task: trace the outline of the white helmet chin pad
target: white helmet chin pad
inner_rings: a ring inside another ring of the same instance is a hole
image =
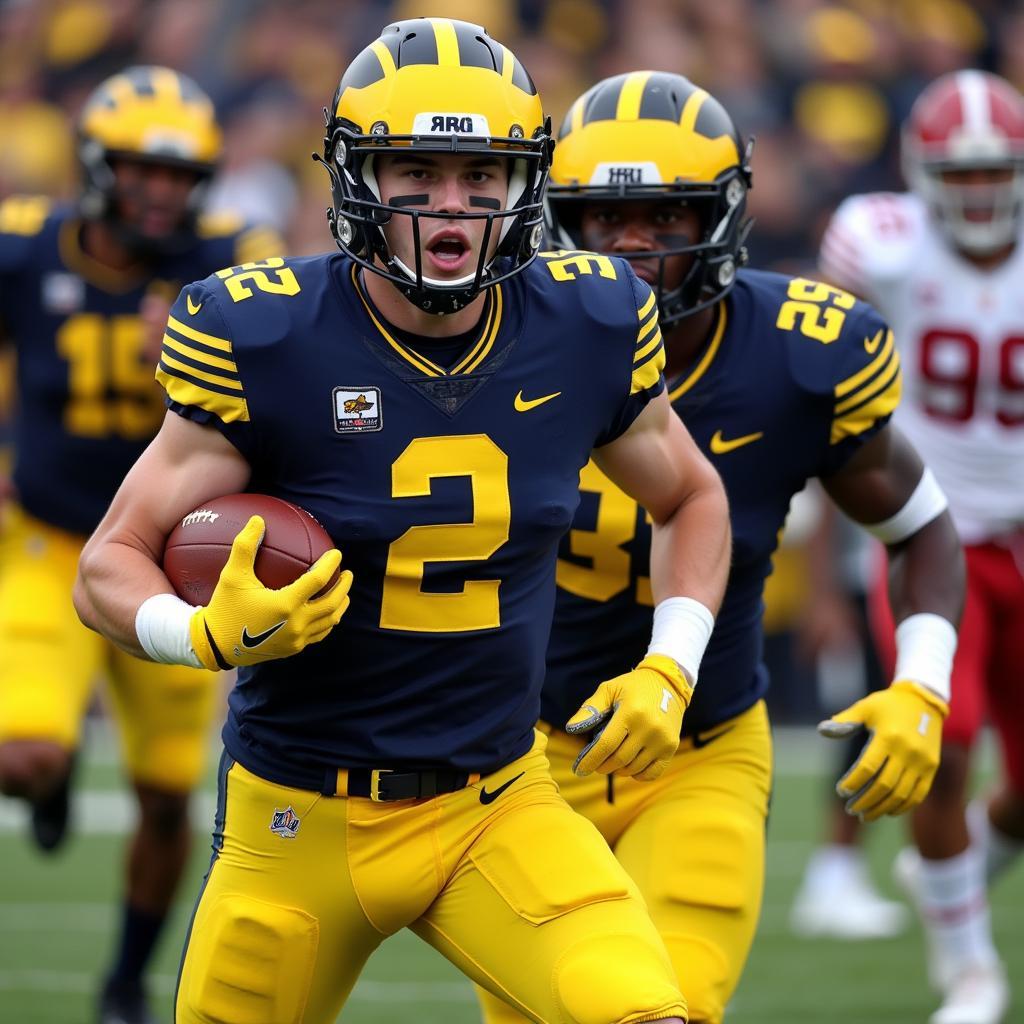
[[[441,290],[448,289],[463,288],[472,283],[476,275],[475,271],[463,277],[452,279],[435,279],[422,274],[420,280],[425,284],[433,288]],[[410,268],[397,256],[393,256],[391,260],[392,264],[408,277],[411,283],[417,283],[417,278],[414,270]],[[489,261],[484,270],[491,265]]]

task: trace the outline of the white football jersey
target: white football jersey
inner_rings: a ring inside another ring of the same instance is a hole
[[[978,543],[1024,524],[1024,236],[1009,259],[992,271],[981,271],[957,253],[931,219],[924,203],[916,195],[880,193],[850,197],[838,207],[823,240],[819,264],[822,276],[871,302],[892,327],[901,353],[903,396],[894,418],[935,473],[949,500],[953,516],[964,543]]]

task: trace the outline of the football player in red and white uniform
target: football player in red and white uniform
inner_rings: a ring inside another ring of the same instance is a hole
[[[929,798],[915,811],[912,828],[917,850],[902,853],[896,868],[921,911],[930,947],[930,975],[945,1000],[930,1024],[994,1024],[1003,1018],[1008,1002],[1008,986],[991,938],[986,883],[1024,848],[1024,472],[1024,120],[1024,99],[1007,81],[980,71],[960,71],[938,78],[919,97],[904,128],[902,153],[909,193],[853,196],[839,206],[823,240],[819,267],[825,277],[874,303],[894,329],[901,352],[905,398],[895,416],[944,489],[966,550],[969,588],[953,670],[951,714],[945,723],[942,764]],[[1006,768],[997,793],[965,813],[969,752],[984,720],[996,727]]]

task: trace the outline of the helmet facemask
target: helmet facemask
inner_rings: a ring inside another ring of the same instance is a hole
[[[359,265],[391,282],[411,303],[431,314],[449,314],[465,307],[483,291],[518,273],[537,256],[543,236],[542,194],[547,181],[552,145],[548,123],[529,140],[516,124],[507,137],[391,135],[380,121],[365,134],[325,110],[326,130],[323,161],[331,180],[332,206],[327,215],[337,245]],[[482,210],[459,213],[421,209],[411,201],[425,197],[397,197],[389,203],[382,202],[373,164],[376,156],[397,155],[411,150],[418,154],[459,153],[478,157],[485,156],[511,162],[507,200],[504,208],[496,208],[484,197],[470,197],[469,204]],[[477,264],[471,272],[453,280],[433,278],[423,272],[422,239],[432,220],[458,223],[485,221]],[[392,250],[384,230],[396,215],[411,217],[414,266],[409,266]]]
[[[986,256],[1014,243],[1020,230],[1021,218],[1024,213],[1024,160],[986,168],[979,166],[967,168],[963,165],[941,161],[924,161],[908,166],[906,173],[910,185],[929,205],[939,225],[956,247],[971,255]],[[1010,172],[1006,181],[986,183],[956,183],[948,181],[945,176],[948,171],[1004,169]]]
[[[631,261],[657,261],[658,268],[655,292],[659,308],[659,322],[664,330],[683,319],[715,304],[731,290],[738,269],[748,261],[744,243],[753,221],[745,217],[746,195],[750,184],[749,143],[743,165],[731,168],[712,183],[679,182],[667,185],[563,186],[550,189],[547,201],[549,230],[555,242],[568,248],[584,248],[580,229],[584,204],[676,200],[696,210],[700,224],[700,239],[693,244],[634,252],[616,251],[613,255]],[[668,260],[686,256],[693,257],[682,281],[672,288],[666,284]]]

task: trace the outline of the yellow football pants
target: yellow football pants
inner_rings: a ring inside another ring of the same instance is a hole
[[[772,773],[771,737],[765,706],[761,701],[750,710],[694,739],[685,739],[668,770],[654,783],[615,778],[610,787],[606,775],[576,776],[570,770],[583,742],[555,729],[549,737],[548,753],[554,778],[567,802],[596,825],[640,890],[670,954],[693,1024],[718,1024],[741,975],[755,932],[763,893],[765,832]],[[487,1024],[512,1024],[523,1020],[513,1007],[478,989]]]
[[[223,758],[215,853],[190,929],[176,999],[176,1024],[329,1024],[334,1021],[368,957],[384,938],[408,926],[477,983],[512,1003],[527,1020],[552,1024],[618,1024],[686,1015],[667,953],[633,885],[593,826],[566,806],[550,777],[541,734],[529,754],[463,790],[429,799],[377,803],[365,798],[323,795],[270,783]]]
[[[133,780],[177,792],[190,790],[201,777],[217,700],[216,675],[184,667],[154,664],[130,656],[81,624],[72,603],[71,592],[84,539],[37,521],[16,507],[7,507],[0,537],[0,741],[31,739],[52,741],[69,750],[78,745],[84,716],[94,683],[103,675],[108,679],[112,709],[122,740],[124,760]]]

